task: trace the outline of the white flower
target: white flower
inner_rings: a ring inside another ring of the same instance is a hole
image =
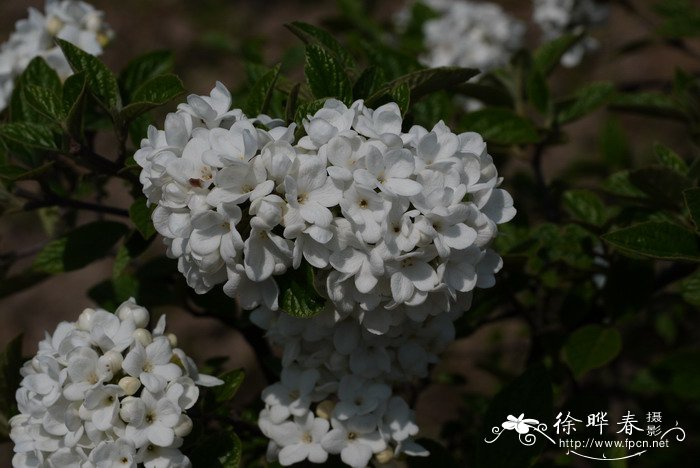
[[[298,174],[296,178],[289,175],[285,178],[284,187],[289,208],[285,217],[285,225],[294,226],[305,222],[325,228],[329,227],[333,219],[332,214],[328,208],[337,205],[341,199],[342,193],[335,185],[332,179],[328,177],[325,164],[317,159],[306,159],[297,167]]]
[[[304,416],[308,413],[308,409],[311,402],[310,397],[316,383],[320,376],[318,371],[314,369],[303,370],[293,367],[287,367],[283,369],[281,376],[281,382],[266,388],[262,394],[262,398],[269,407],[269,416],[272,421],[279,424],[291,415],[296,416]]]
[[[375,425],[368,424],[356,418],[341,422],[335,419],[331,419],[333,429],[324,436],[322,440],[322,447],[330,453],[339,453],[343,462],[354,468],[364,468],[368,463],[373,453],[378,453],[386,448],[386,443],[382,438]]]
[[[315,417],[310,413],[303,417],[295,417],[293,422],[287,422],[270,428],[270,434],[272,438],[281,448],[278,455],[280,464],[285,467],[307,459],[313,463],[324,463],[329,455],[321,445],[322,438],[328,433],[330,426],[329,422],[325,419]]]
[[[421,184],[409,178],[414,174],[415,164],[414,158],[408,149],[392,149],[383,155],[378,151],[371,152],[365,157],[366,169],[359,169],[354,174],[355,181],[360,185],[372,189],[377,188],[391,196],[395,195],[408,196],[417,195],[421,190]]]
[[[51,0],[46,2],[45,12],[33,8],[29,8],[29,17],[18,21],[15,26],[15,30],[7,41],[0,46],[0,110],[4,109],[7,105],[14,86],[14,79],[21,74],[33,58],[41,57],[57,72],[60,78],[64,79],[71,75],[72,71],[60,48],[56,44],[53,38],[59,38],[74,44],[91,55],[101,55],[103,48],[110,40],[113,34],[109,27],[103,20],[103,13],[87,3],[75,0]]]
[[[40,344],[38,354],[21,368],[23,379],[16,393],[17,407],[21,413],[10,419],[10,436],[15,445],[14,467],[136,467],[138,463],[155,467],[190,466],[189,460],[178,450],[183,438],[192,430],[192,420],[184,413],[195,404],[199,396],[199,385],[209,386],[222,384],[221,380],[199,373],[193,361],[180,349],[171,350],[170,340],[176,344],[176,336],[165,333],[165,319],[162,315],[153,331],[135,327],[148,325],[150,317],[147,310],[131,299],[118,306],[115,315],[101,309],[85,309],[76,322],[61,322],[53,335],[47,334]]]
[[[368,382],[352,375],[349,375],[342,378],[339,384],[338,393],[340,400],[335,407],[333,414],[340,421],[344,421],[356,416],[363,416],[375,410],[387,401],[391,393],[391,388],[384,384]]]
[[[167,382],[180,376],[182,372],[181,368],[170,361],[173,355],[172,350],[167,338],[163,337],[156,337],[151,344],[145,347],[138,341],[124,359],[123,368],[128,374],[139,379],[148,390],[152,392],[158,392],[163,390]]]
[[[609,12],[608,5],[594,0],[534,0],[533,21],[541,28],[543,35],[543,41],[550,41],[570,32],[581,32],[585,29],[601,24],[607,19]],[[599,47],[598,41],[590,36],[585,36],[575,44],[562,56],[561,63],[567,67],[577,66],[587,52],[595,50]]]
[[[113,441],[104,441],[97,445],[90,455],[90,462],[94,464],[95,468],[136,468],[136,453],[133,444],[123,439]]]
[[[450,66],[472,67],[484,71],[488,71],[507,62],[511,54],[519,48],[522,43],[525,30],[525,25],[504,12],[500,5],[488,2],[477,2],[460,0],[445,2],[431,1],[429,5],[438,12],[438,17],[426,21],[423,26],[427,53],[420,58],[424,64],[431,67]]]

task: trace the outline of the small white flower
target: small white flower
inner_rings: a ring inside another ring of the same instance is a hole
[[[386,443],[382,438],[375,425],[367,424],[357,419],[352,419],[342,422],[332,418],[332,425],[333,429],[324,436],[322,440],[322,447],[330,453],[337,454],[339,453],[343,462],[354,468],[364,468],[368,463],[371,458],[373,453],[378,453],[386,448]]]
[[[281,449],[278,454],[280,465],[288,466],[302,461],[306,459],[313,463],[324,463],[329,455],[321,445],[322,438],[329,432],[330,424],[326,419],[314,417],[312,412],[303,417],[295,417],[293,422],[287,422],[270,428],[270,436]]]
[[[126,356],[123,363],[123,369],[130,375],[139,379],[148,390],[152,392],[158,392],[164,389],[167,381],[172,380],[178,377],[182,374],[182,369],[170,361],[173,355],[173,353],[167,338],[163,337],[156,337],[152,343],[145,347],[138,342]]]

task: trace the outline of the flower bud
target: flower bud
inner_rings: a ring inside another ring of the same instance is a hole
[[[42,372],[41,364],[38,358],[37,357],[33,357],[31,361],[32,368],[37,372]]]
[[[317,407],[315,412],[317,417],[324,418],[322,419],[330,420],[333,411],[336,405],[336,403],[330,400],[325,400],[320,402]]]
[[[57,35],[61,30],[63,28],[64,24],[62,20],[56,16],[51,15],[47,20],[45,26],[48,33],[53,36]]]
[[[110,41],[110,36],[102,32],[99,32],[96,37],[98,42],[100,46],[104,47],[108,45]]]
[[[121,321],[132,320],[137,328],[144,328],[148,325],[150,318],[148,311],[143,307],[137,305],[132,297],[129,300],[120,305],[115,313]]]
[[[186,414],[182,413],[177,424],[173,429],[176,436],[179,437],[186,437],[192,431],[193,425],[192,421]]]
[[[170,332],[167,336],[169,342],[172,348],[177,347],[178,342],[177,337],[175,334],[171,333]]]
[[[393,459],[394,457],[394,453],[392,449],[388,448],[376,454],[375,457],[376,461],[381,464],[387,463]]]
[[[92,322],[95,314],[95,310],[90,308],[86,308],[79,316],[77,324],[77,328],[81,330],[88,331],[92,328]]]
[[[91,31],[97,32],[101,29],[103,22],[102,18],[100,14],[96,12],[92,12],[87,15],[84,19],[84,23],[86,28]]]
[[[152,343],[153,339],[151,333],[147,330],[142,328],[138,328],[133,332],[133,336],[136,341],[140,343],[145,347]]]
[[[124,391],[127,396],[134,395],[138,391],[141,386],[140,380],[134,377],[126,376],[119,380],[118,384]]]
[[[127,396],[121,400],[120,416],[123,421],[128,423],[142,419],[146,410],[145,405],[141,399],[131,396]]]

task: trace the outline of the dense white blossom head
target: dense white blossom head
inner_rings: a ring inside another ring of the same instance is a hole
[[[119,466],[191,466],[189,460],[178,448],[193,426],[185,413],[197,400],[200,386],[220,385],[222,380],[198,373],[193,361],[164,334],[165,323],[163,317],[152,331],[146,330],[149,320],[148,311],[130,299],[119,306],[115,314],[101,309],[85,309],[75,322],[61,322],[53,333],[40,342],[36,355],[21,368],[22,379],[16,396],[19,414],[10,419],[11,430],[10,435],[14,445],[13,467],[60,466],[106,467]]]
[[[103,18],[104,14],[86,2],[74,0],[47,0],[43,12],[29,7],[29,16],[17,22],[15,29],[7,41],[0,46],[0,111],[7,106],[14,86],[14,79],[22,73],[32,59],[36,57],[43,57],[51,67],[55,69],[61,79],[66,78],[73,73],[62,52],[55,42],[55,37],[72,43],[91,55],[100,55],[107,43],[111,40],[113,33]]]

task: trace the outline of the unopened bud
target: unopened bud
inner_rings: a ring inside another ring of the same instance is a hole
[[[77,328],[85,331],[89,331],[92,327],[92,322],[95,314],[95,310],[90,308],[86,308],[79,316],[77,324]]]
[[[141,386],[140,380],[134,377],[126,376],[119,380],[118,384],[124,391],[127,396],[134,395],[138,391]]]
[[[336,403],[330,400],[325,400],[320,402],[317,407],[315,412],[317,417],[329,420],[333,411],[336,405]]]
[[[47,19],[46,24],[46,30],[50,35],[55,36],[60,32],[64,25],[63,21],[57,17],[53,15]]]
[[[172,348],[177,347],[178,342],[177,337],[175,334],[171,333],[170,332],[167,336],[169,342]]]
[[[121,321],[129,320],[133,321],[137,329],[138,328],[144,328],[148,325],[150,318],[148,311],[143,307],[136,304],[133,298],[131,298],[119,306],[115,313]]]
[[[177,424],[173,429],[176,436],[181,437],[185,437],[191,433],[193,426],[192,420],[184,413],[180,415],[180,418]]]
[[[152,343],[153,339],[151,333],[147,330],[142,328],[138,328],[133,332],[133,336],[136,341],[140,343],[145,347]]]
[[[393,459],[394,457],[394,451],[390,448],[388,448],[380,452],[375,455],[375,458],[378,463],[383,464],[387,463]]]

